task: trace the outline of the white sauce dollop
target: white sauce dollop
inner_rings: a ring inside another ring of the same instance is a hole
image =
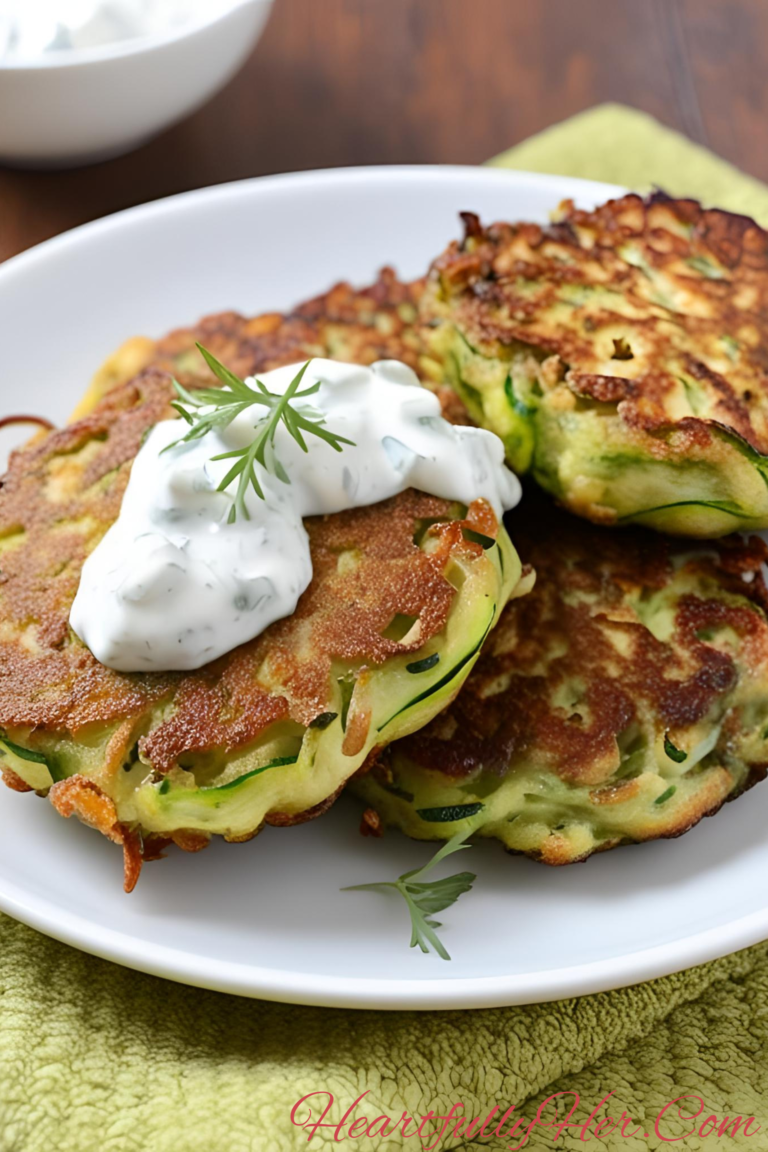
[[[178,420],[161,421],[152,430],[135,458],[119,516],[84,564],[70,619],[73,629],[102,664],[121,671],[186,670],[197,668],[258,635],[273,622],[291,614],[312,576],[311,552],[301,518],[375,504],[410,488],[467,505],[483,497],[499,517],[520,500],[520,483],[505,465],[501,439],[479,428],[454,426],[442,418],[438,397],[423,387],[408,366],[396,361],[381,361],[368,368],[317,358],[308,367],[301,387],[321,380],[320,390],[309,398],[313,408],[325,415],[328,430],[355,442],[338,452],[317,437],[308,435],[306,454],[281,423],[275,438],[276,454],[291,480],[288,485],[256,466],[265,501],[250,488],[246,502],[250,518],[227,523],[237,482],[223,493],[216,490],[233,461],[212,461],[212,456],[251,444],[260,409],[249,408],[226,428],[160,454],[184,433],[185,425]],[[284,393],[299,368],[292,365],[263,374],[260,378],[271,392]]]

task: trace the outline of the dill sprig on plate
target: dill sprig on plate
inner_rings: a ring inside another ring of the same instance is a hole
[[[395,889],[405,900],[411,919],[412,929],[410,947],[418,946],[425,954],[432,948],[443,960],[450,960],[450,955],[435,931],[442,926],[432,916],[451,906],[464,893],[470,890],[476,878],[472,872],[461,872],[439,880],[426,880],[422,879],[448,855],[471,846],[463,842],[474,828],[457,834],[444,844],[424,866],[404,873],[395,882],[376,882],[346,887],[342,891]]]
[[[256,463],[285,483],[290,483],[289,477],[276,454],[274,445],[277,428],[282,423],[303,451],[308,452],[305,435],[315,435],[339,453],[345,444],[354,446],[354,442],[328,430],[322,413],[308,404],[293,405],[318,392],[321,381],[299,391],[301,382],[311,361],[307,361],[299,370],[283,394],[271,393],[260,379],[254,379],[255,389],[227,368],[198,342],[197,348],[222,386],[189,391],[173,380],[178,397],[171,405],[190,426],[186,434],[166,447],[163,451],[202,438],[211,431],[224,428],[249,408],[259,406],[267,410],[254,423],[255,437],[247,446],[213,456],[212,460],[232,460],[236,461],[218,485],[218,491],[224,491],[237,479],[237,491],[227,520],[231,524],[239,517],[250,518],[245,500],[250,486],[260,499],[265,498],[255,467]]]

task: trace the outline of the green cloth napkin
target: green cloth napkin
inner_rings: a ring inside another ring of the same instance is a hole
[[[750,215],[768,228],[768,187],[679,133],[663,126],[650,115],[616,104],[604,104],[551,127],[489,161],[492,166],[575,176],[623,185],[639,191],[649,190],[656,185],[674,196],[693,196],[716,206]]]
[[[369,1093],[353,1116],[441,1113],[461,1102],[467,1116],[485,1116],[495,1104],[532,1120],[540,1102],[556,1091],[578,1093],[581,1101],[572,1118],[584,1122],[606,1094],[613,1091],[611,1106],[598,1113],[633,1117],[626,1138],[588,1134],[592,1152],[643,1152],[668,1146],[654,1134],[654,1119],[667,1102],[686,1093],[703,1098],[704,1108],[696,1127],[710,1114],[755,1116],[763,1131],[751,1137],[684,1137],[670,1146],[684,1149],[768,1148],[768,943],[669,978],[606,994],[531,1007],[449,1013],[359,1012],[283,1006],[203,992],[137,974],[79,953],[0,916],[0,1152],[272,1152],[329,1147],[379,1152],[430,1146],[431,1136],[349,1139],[335,1142],[333,1130],[319,1130],[312,1141],[290,1121],[291,1108],[304,1094],[330,1090],[337,1101],[328,1117],[336,1121],[360,1094]],[[606,105],[546,131],[492,162],[511,167],[572,174],[641,187],[651,183],[752,214],[768,223],[768,189],[647,117],[624,108]],[[532,1152],[586,1147],[575,1127],[555,1141],[553,1131],[536,1128],[524,1146]],[[520,1141],[449,1139],[438,1148],[498,1149]],[[660,1129],[666,1140],[690,1130],[694,1122],[674,1124],[668,1111]]]

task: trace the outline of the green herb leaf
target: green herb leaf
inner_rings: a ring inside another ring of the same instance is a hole
[[[239,518],[249,519],[246,497],[251,487],[260,499],[265,499],[256,469],[256,464],[285,484],[290,482],[287,472],[277,457],[274,446],[277,429],[282,423],[304,452],[308,451],[305,434],[314,435],[340,453],[345,445],[355,445],[351,440],[331,432],[324,425],[325,419],[322,413],[308,405],[294,408],[293,403],[314,394],[320,389],[320,381],[299,391],[304,374],[311,361],[302,366],[284,394],[271,393],[258,378],[253,388],[220,362],[198,342],[197,347],[210,369],[222,384],[222,388],[206,388],[191,392],[173,380],[178,397],[171,405],[190,427],[186,434],[164,448],[163,452],[201,438],[211,431],[224,428],[249,408],[256,406],[266,409],[254,425],[255,437],[246,447],[212,456],[212,461],[233,460],[233,464],[218,486],[218,491],[224,491],[237,481],[236,494],[227,520],[231,524]]]
[[[676,748],[669,738],[668,733],[665,733],[664,742],[664,751],[668,758],[677,763],[683,763],[687,758],[688,754],[686,751]]]
[[[654,804],[659,805],[671,798],[677,790],[675,785],[671,785],[660,795],[654,800]]]
[[[425,876],[438,864],[450,854],[468,847],[464,841],[473,829],[458,834],[444,844],[424,866],[404,873],[394,882],[378,882],[347,887],[343,891],[395,889],[405,900],[411,919],[412,928],[410,946],[418,946],[425,954],[432,948],[443,960],[450,960],[450,956],[435,931],[442,925],[433,919],[434,915],[448,908],[464,893],[470,890],[476,878],[475,874],[468,872],[458,873],[440,880],[424,880]]]

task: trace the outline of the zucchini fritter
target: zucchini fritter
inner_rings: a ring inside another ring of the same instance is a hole
[[[608,530],[588,525],[552,507],[544,496],[527,496],[507,520],[522,556],[534,564],[538,576],[532,593],[508,606],[456,701],[426,728],[392,746],[376,767],[352,781],[352,790],[376,810],[381,820],[419,839],[446,839],[468,828],[549,864],[566,864],[624,843],[676,836],[764,777],[768,763],[768,596],[760,568],[768,552],[762,540],[728,537],[709,548],[635,529]]]
[[[35,440],[13,455],[0,492],[0,761],[5,782],[15,789],[45,792],[62,815],[78,815],[124,847],[126,889],[134,885],[143,859],[153,858],[170,840],[191,851],[203,847],[212,833],[247,840],[265,823],[290,824],[320,814],[372,751],[429,721],[457,692],[520,576],[520,564],[503,527],[482,500],[466,509],[412,490],[380,504],[306,521],[315,576],[292,616],[277,622],[254,639],[194,673],[123,674],[100,665],[68,625],[83,561],[118,515],[133,458],[152,424],[173,415],[171,376],[152,366],[127,382],[111,384],[81,419]],[[266,347],[248,338],[250,362],[265,368],[315,352],[272,325]]]
[[[467,234],[434,262],[420,309],[431,330],[430,342],[473,418],[502,437],[513,468],[528,473],[575,513],[602,524],[639,523],[673,534],[712,537],[742,528],[768,528],[768,234],[750,219],[657,193],[646,199],[630,194],[587,213],[565,201],[553,226],[499,223],[483,229],[475,215],[463,214]]]

